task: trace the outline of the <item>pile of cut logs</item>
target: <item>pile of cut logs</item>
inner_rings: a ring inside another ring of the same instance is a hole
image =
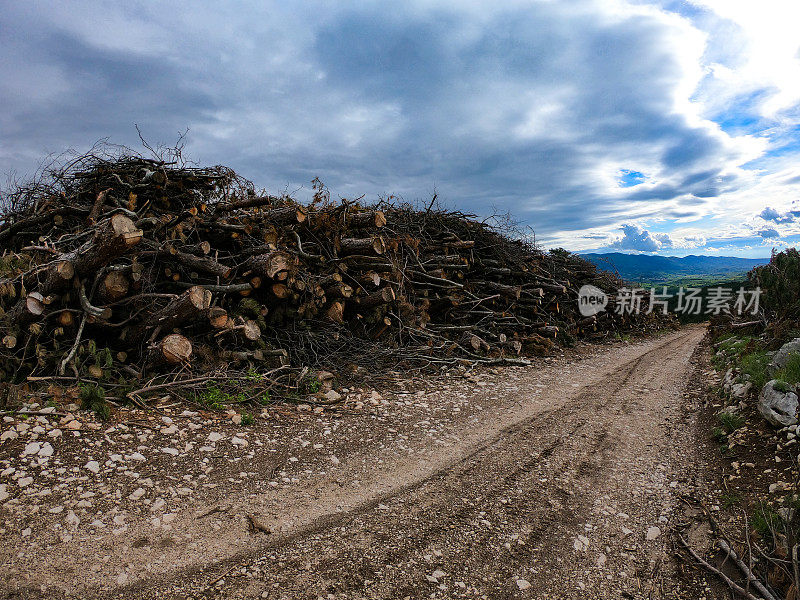
[[[386,365],[439,366],[467,362],[514,362],[526,355],[548,353],[557,342],[665,326],[667,319],[656,315],[617,315],[610,311],[586,319],[578,313],[577,289],[587,282],[612,293],[622,282],[580,258],[563,251],[544,252],[464,214],[382,202],[370,207],[345,200],[333,203],[320,185],[310,206],[255,191],[253,185],[225,167],[197,168],[134,157],[108,159],[86,156],[58,172],[7,194],[0,229],[0,380],[13,381],[59,375],[99,381],[120,376],[139,378],[178,372],[184,377],[226,368],[253,369],[290,364],[295,367],[342,369],[342,362],[371,365],[380,356]]]

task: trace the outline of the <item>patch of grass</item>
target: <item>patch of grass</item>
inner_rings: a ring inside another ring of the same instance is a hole
[[[264,378],[264,374],[252,368],[247,371],[246,378],[248,381],[261,382]]]
[[[773,388],[778,391],[783,393],[787,393],[793,391],[793,387],[785,381],[781,379],[776,379],[774,385],[773,383]]]
[[[745,419],[740,415],[727,412],[722,412],[716,415],[726,435],[732,433],[744,425]]]
[[[303,390],[307,393],[314,394],[320,391],[322,384],[317,377],[311,376],[307,376],[303,381],[301,385]]]
[[[786,365],[776,373],[776,377],[792,385],[800,383],[800,353],[790,354]]]
[[[258,400],[259,404],[266,406],[267,405],[272,404],[272,401],[271,396],[269,391],[265,391]]]
[[[616,334],[615,332],[615,339],[619,341],[622,341],[627,342],[631,340],[631,336],[629,334],[621,333],[617,332]]]
[[[741,504],[741,498],[738,494],[730,492],[731,493],[726,493],[721,496],[721,504],[723,508],[728,509]]]
[[[85,410],[92,410],[100,420],[106,421],[111,417],[110,407],[105,398],[105,391],[102,387],[95,385],[80,385],[80,392],[81,408]]]
[[[241,425],[244,426],[250,426],[254,424],[255,422],[255,418],[253,415],[246,413],[242,413],[241,416]]]
[[[711,435],[714,440],[721,444],[726,444],[727,440],[727,435],[724,430],[720,427],[716,427],[712,429]]]
[[[750,521],[753,528],[762,538],[771,539],[774,533],[778,533],[782,532],[784,528],[784,524],[779,514],[767,505],[763,503],[759,505],[751,516]]]
[[[744,355],[741,359],[739,366],[743,374],[749,375],[751,381],[756,389],[760,390],[766,383],[770,379],[768,371],[768,366],[770,359],[766,352],[758,350]]]
[[[197,401],[201,404],[213,410],[225,410],[225,403],[232,401],[232,397],[227,393],[214,384],[208,384],[205,390],[197,395]]]

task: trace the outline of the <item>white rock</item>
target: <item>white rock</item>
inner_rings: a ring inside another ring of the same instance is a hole
[[[54,450],[51,444],[46,441],[41,447],[38,452],[38,456],[43,457],[49,457],[53,455]]]
[[[70,510],[65,518],[65,522],[68,527],[76,528],[79,525],[81,521],[79,517],[73,512],[75,511]]]
[[[209,442],[215,443],[225,438],[223,435],[217,432],[210,432],[207,438]]]
[[[341,461],[335,455],[331,455],[330,457],[330,461],[335,465],[341,464],[340,463]]]
[[[328,401],[335,402],[341,400],[342,396],[341,394],[334,390],[328,390],[324,395],[324,396]]]
[[[139,487],[133,492],[128,496],[132,500],[138,500],[144,496],[146,492],[143,488]]]
[[[247,440],[238,437],[234,437],[231,439],[231,443],[236,446],[239,446],[243,447],[248,445],[248,444]]]
[[[800,338],[796,338],[793,340],[786,343],[777,351],[772,360],[770,367],[773,370],[781,369],[787,364],[789,359],[792,354],[800,353]]]
[[[162,452],[173,456],[178,456],[179,452],[176,448],[166,447],[161,449]]]
[[[590,541],[587,537],[582,535],[578,535],[574,542],[573,546],[576,551],[584,551],[588,549]]]
[[[48,433],[47,435],[52,438],[58,438],[62,436],[62,431],[59,429],[54,429],[49,432]]]
[[[3,432],[0,436],[0,442],[3,442],[7,440],[14,440],[18,438],[19,434],[15,430],[11,429]]]
[[[438,580],[446,576],[446,574],[444,571],[437,569],[432,574],[432,576]]]
[[[654,526],[648,528],[646,535],[646,540],[652,541],[658,538],[661,534],[661,528]]]
[[[770,380],[763,388],[758,399],[758,409],[762,416],[770,423],[775,426],[782,426],[793,425],[797,423],[798,397],[793,391],[783,391],[775,386],[780,387],[777,380]]]
[[[127,460],[131,460],[135,461],[142,462],[147,460],[145,456],[138,452],[135,452],[125,457]]]
[[[523,579],[516,579],[516,584],[519,590],[525,590],[530,589],[531,585],[527,580]]]
[[[178,428],[176,425],[172,424],[171,426],[165,427],[160,430],[160,434],[161,433],[165,435],[171,435],[178,432]]]
[[[23,537],[28,537],[30,536],[32,532],[31,528],[27,528],[21,531],[22,538]]]
[[[39,452],[41,448],[41,444],[38,442],[31,442],[26,445],[23,452],[23,456],[26,455],[33,455]]]
[[[17,485],[21,488],[26,487],[31,484],[33,483],[33,477],[27,476],[29,477],[23,477],[17,480]]]
[[[99,473],[100,469],[100,464],[96,461],[93,460],[86,463],[85,468],[92,472],[96,474]]]

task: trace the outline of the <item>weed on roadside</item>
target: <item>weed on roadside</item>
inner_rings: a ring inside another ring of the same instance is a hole
[[[732,433],[744,425],[745,419],[740,415],[727,412],[722,412],[717,415],[717,417],[726,435]]]
[[[100,420],[106,421],[111,417],[110,407],[105,398],[105,391],[102,387],[95,385],[80,385],[80,392],[81,408],[85,410],[92,410]]]
[[[739,366],[742,373],[750,376],[750,380],[755,388],[760,390],[766,384],[769,379],[768,366],[770,359],[766,352],[762,351],[756,351],[742,356]]]
[[[776,373],[776,377],[789,384],[794,385],[800,382],[800,354],[791,354],[785,366]]]

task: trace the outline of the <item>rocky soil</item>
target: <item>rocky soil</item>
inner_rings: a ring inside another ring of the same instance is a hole
[[[672,530],[687,517],[681,496],[692,493],[701,477],[695,448],[699,400],[687,391],[693,353],[705,331],[694,327],[643,342],[582,347],[567,356],[543,359],[531,367],[493,369],[449,379],[396,380],[377,390],[343,390],[344,401],[332,408],[278,405],[264,409],[253,425],[240,425],[236,414],[224,415],[164,399],[153,412],[128,411],[103,424],[65,401],[56,408],[29,406],[30,416],[5,415],[0,436],[0,566],[0,597],[13,598],[513,598],[699,598],[709,592],[704,580],[675,558]]]

